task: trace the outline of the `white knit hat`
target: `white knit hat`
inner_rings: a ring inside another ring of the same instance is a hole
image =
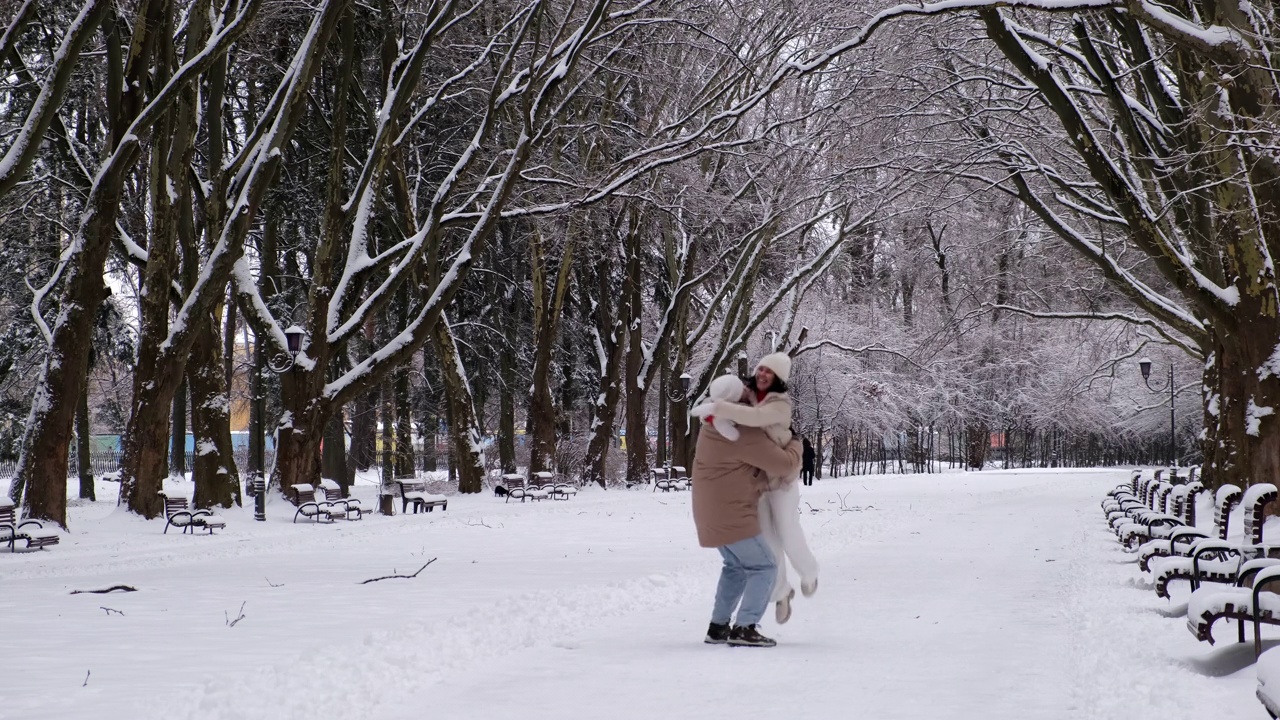
[[[756,365],[756,371],[761,367],[765,367],[771,370],[783,383],[788,383],[791,370],[792,360],[786,353],[771,353],[761,358]]]

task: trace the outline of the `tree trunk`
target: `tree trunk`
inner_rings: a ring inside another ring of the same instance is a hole
[[[990,435],[989,430],[985,423],[975,422],[966,425],[965,429],[966,437],[966,457],[968,468],[975,470],[980,470],[985,466],[987,452],[990,443],[989,439]]]
[[[377,408],[376,403],[377,389],[360,394],[356,399],[351,419],[351,448],[348,457],[349,475],[353,480],[357,471],[365,471],[375,466],[376,462],[377,430]]]
[[[625,277],[623,294],[626,299],[627,310],[628,342],[624,379],[626,392],[626,481],[628,485],[642,484],[648,481],[647,429],[646,424],[646,387],[641,376],[644,359],[642,327],[643,306],[641,284],[643,280],[640,251],[640,232],[633,230],[628,236],[626,251]]]
[[[96,500],[95,482],[92,468],[91,459],[92,446],[91,441],[91,431],[88,401],[88,387],[82,392],[76,414],[77,466],[79,481],[79,498],[92,501]]]
[[[529,472],[550,470],[555,462],[559,413],[551,383],[552,366],[565,295],[568,288],[573,255],[573,228],[572,223],[564,241],[557,274],[548,288],[548,263],[546,241],[536,227],[529,235],[531,282],[533,293],[533,310],[534,356],[527,424],[531,446]]]
[[[605,488],[608,477],[608,455],[615,441],[616,416],[618,403],[622,392],[623,363],[625,350],[623,320],[627,306],[625,301],[617,303],[617,315],[613,313],[615,292],[613,276],[614,262],[605,262],[597,271],[593,330],[595,340],[599,378],[593,405],[591,434],[584,463],[584,482],[594,482]]]
[[[482,491],[485,471],[485,460],[480,446],[481,432],[476,423],[468,379],[459,358],[456,344],[446,316],[442,315],[440,320],[432,330],[431,336],[435,353],[440,362],[441,373],[450,419],[448,431],[454,460],[451,466],[457,468],[459,493],[478,493]]]
[[[341,486],[343,497],[349,496],[352,477],[348,475],[347,455],[345,449],[345,435],[343,417],[341,412],[335,412],[326,424],[322,452],[322,477],[330,478],[336,481]]]
[[[410,400],[409,368],[402,368],[394,373],[393,380],[396,409],[395,438],[395,470],[397,477],[413,477],[415,473],[415,462],[412,439],[412,408]]]
[[[515,434],[515,414],[514,387],[517,381],[515,369],[514,348],[509,340],[499,351],[499,404],[498,437],[499,461],[502,473],[516,473]]]
[[[240,482],[234,456],[230,425],[230,403],[218,329],[217,316],[206,318],[198,329],[187,371],[191,398],[192,425],[195,449],[193,467],[194,492],[193,505],[200,509],[238,506],[242,503]]]
[[[380,409],[379,417],[380,425],[380,431],[379,438],[381,447],[380,460],[382,485],[389,486],[397,479],[395,473],[394,432],[394,415],[395,409],[394,392],[390,378],[381,384]]]
[[[178,475],[185,475],[187,470],[186,463],[186,437],[188,433],[187,420],[188,413],[187,398],[189,391],[188,381],[184,378],[172,400],[170,446],[170,467],[172,472]]]
[[[1203,479],[1207,487],[1216,488],[1228,483],[1244,487],[1257,482],[1273,482],[1280,474],[1280,421],[1271,409],[1280,407],[1280,377],[1258,369],[1271,367],[1271,357],[1280,335],[1280,323],[1259,313],[1252,314],[1242,306],[1238,329],[1230,333],[1215,333],[1217,344],[1205,357],[1209,357],[1202,380],[1210,396],[1206,398]],[[1255,319],[1249,323],[1243,319],[1251,316]]]

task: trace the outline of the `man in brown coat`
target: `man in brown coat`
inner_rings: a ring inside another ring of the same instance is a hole
[[[794,439],[782,449],[759,428],[740,427],[740,438],[732,442],[715,430],[709,416],[699,432],[692,472],[692,510],[700,546],[718,549],[724,561],[717,589],[711,621],[705,643],[773,647],[776,641],[759,634],[757,626],[768,606],[776,571],[776,561],[761,533],[758,515],[759,500],[770,476],[792,476],[799,471],[802,449],[799,441]],[[736,623],[730,626],[735,608],[737,612]]]

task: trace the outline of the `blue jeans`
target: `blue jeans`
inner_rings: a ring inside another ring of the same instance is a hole
[[[776,562],[773,554],[762,536],[757,536],[718,548],[724,562],[718,584],[711,622],[719,624],[730,624],[735,608],[737,609],[737,625],[746,626],[758,624],[767,609],[776,573]]]

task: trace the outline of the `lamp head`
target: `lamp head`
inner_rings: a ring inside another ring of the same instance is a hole
[[[301,327],[295,324],[291,326],[284,331],[289,352],[295,357],[299,354],[301,347],[305,332]]]
[[[690,389],[692,378],[687,372],[680,375],[679,380],[682,394],[687,397]]]
[[[1149,378],[1151,370],[1152,362],[1149,358],[1144,357],[1139,362],[1140,369],[1142,376],[1146,381]]]

